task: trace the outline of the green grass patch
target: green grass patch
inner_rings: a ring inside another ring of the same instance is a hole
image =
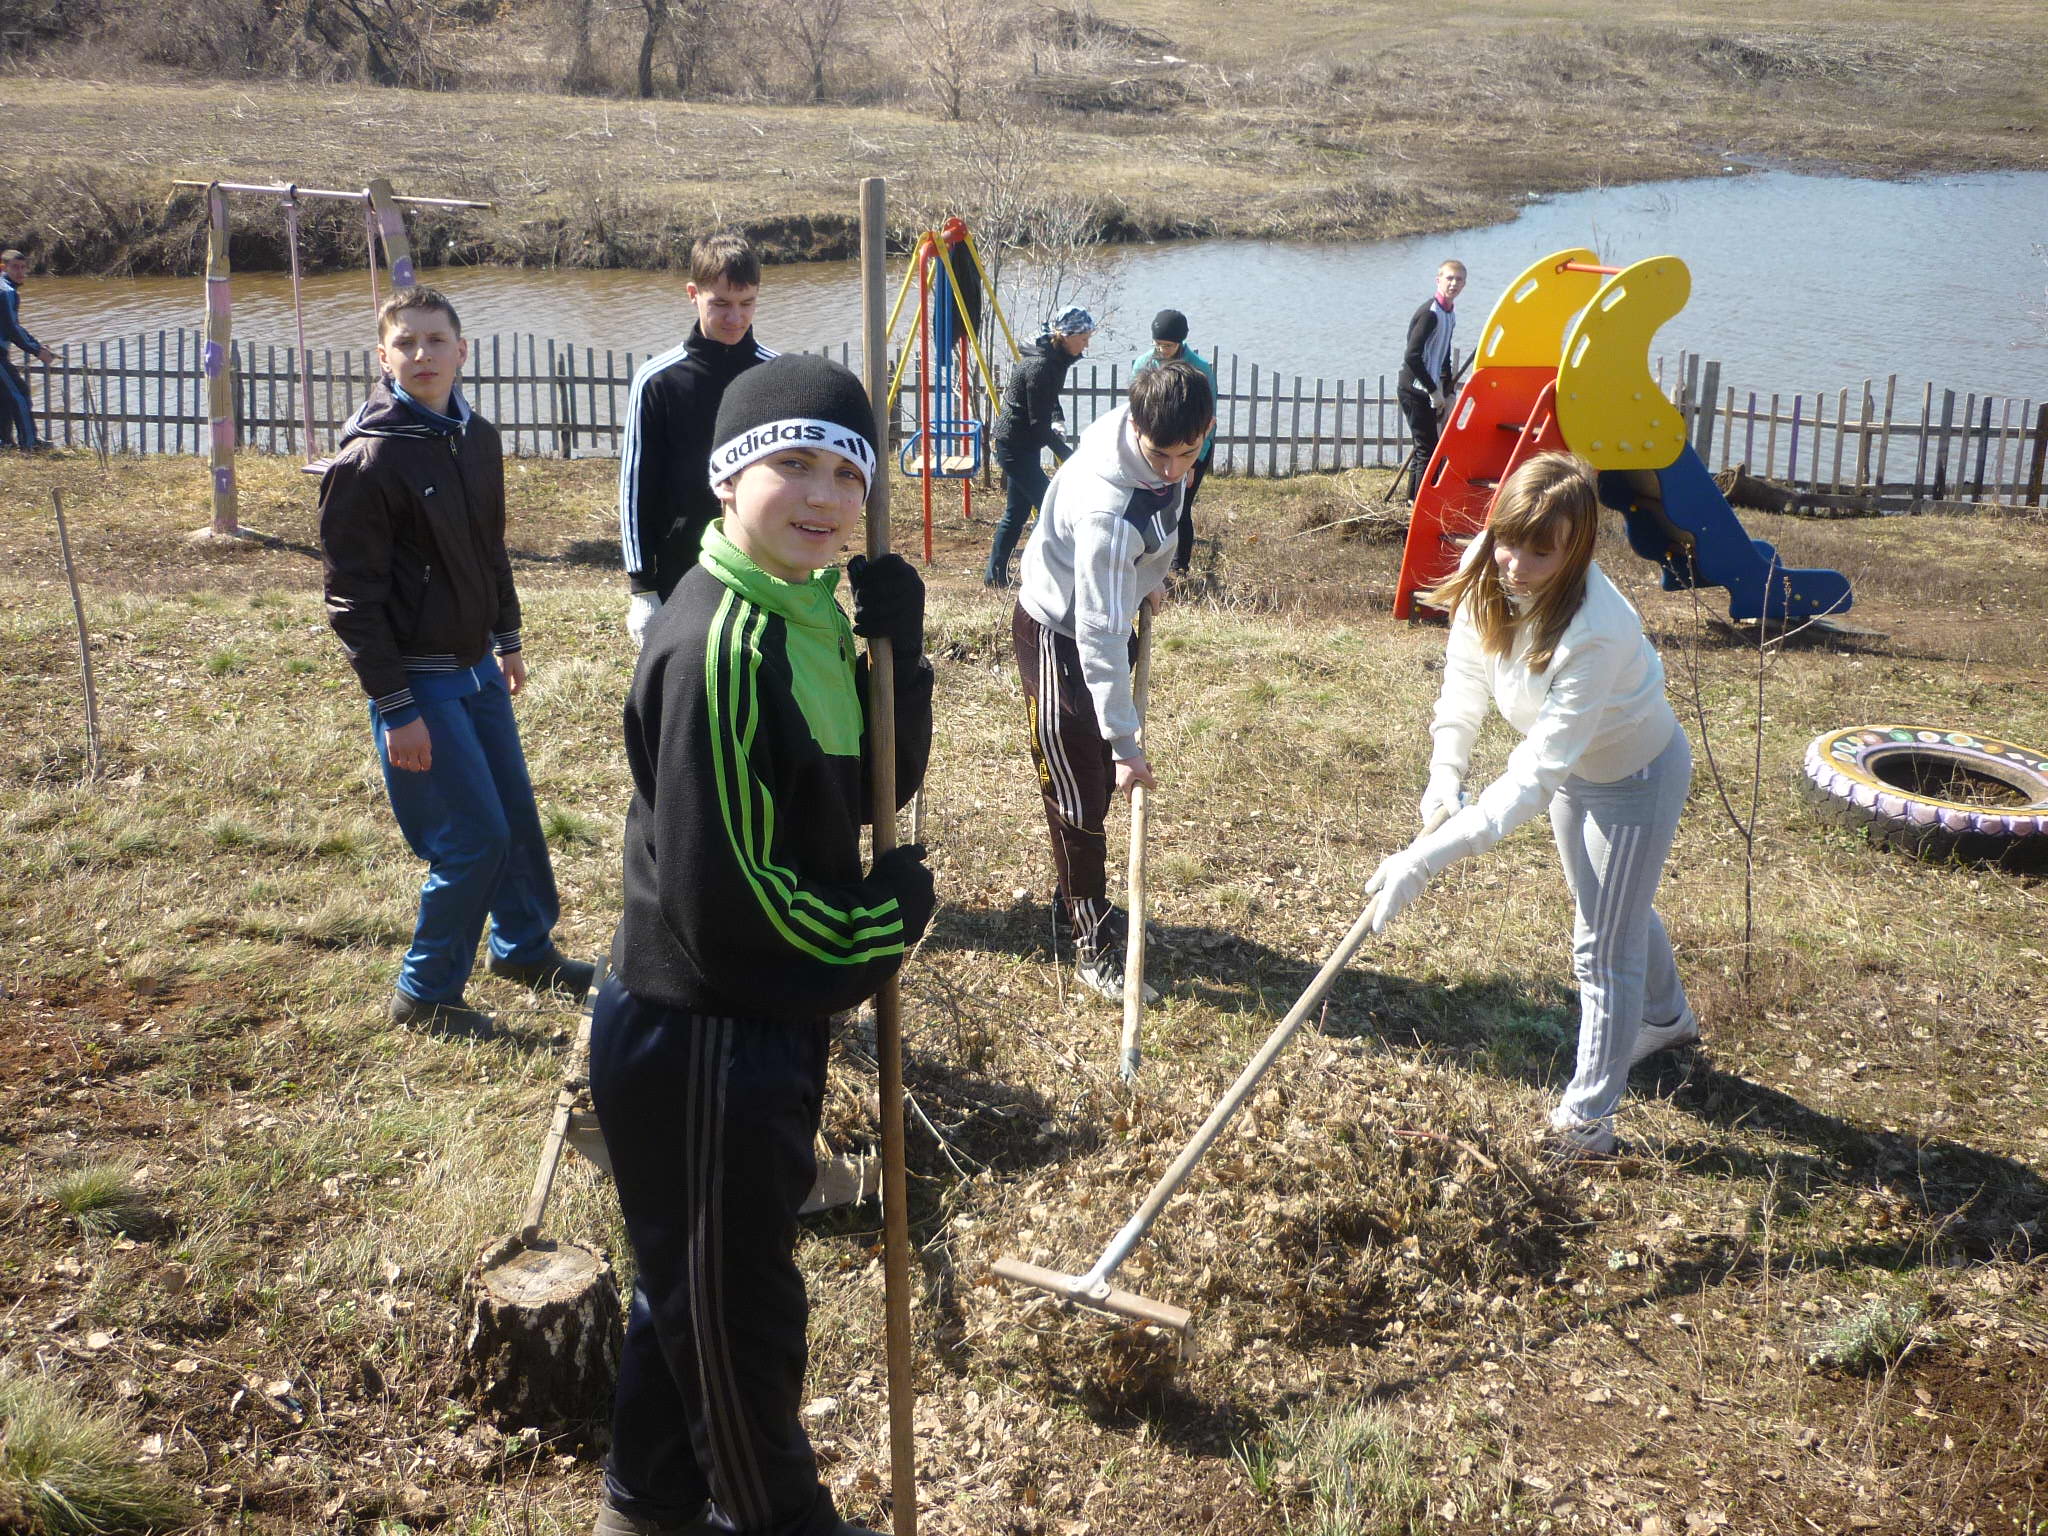
[[[99,1235],[139,1235],[147,1233],[156,1224],[156,1214],[133,1184],[129,1172],[116,1164],[97,1163],[63,1176],[51,1188],[50,1197],[82,1232]]]
[[[1895,1295],[1863,1297],[1862,1304],[1824,1327],[1808,1354],[1811,1365],[1853,1373],[1865,1373],[1881,1369],[1900,1359],[1917,1341],[1922,1341],[1930,1309],[1925,1298]]]
[[[600,839],[599,823],[593,818],[562,806],[550,806],[542,810],[541,819],[544,834],[550,844],[560,847],[580,845],[596,845]]]
[[[194,1523],[199,1513],[183,1490],[166,1478],[137,1464],[128,1427],[115,1417],[88,1408],[57,1382],[0,1374],[0,1521],[23,1536],[129,1536],[181,1530]]]
[[[1263,1475],[1267,1492],[1285,1491],[1284,1527],[1290,1536],[1392,1536],[1409,1531],[1427,1503],[1428,1487],[1416,1466],[1407,1435],[1393,1415],[1379,1408],[1304,1408],[1273,1432],[1268,1455],[1240,1453],[1238,1460],[1257,1489]]]

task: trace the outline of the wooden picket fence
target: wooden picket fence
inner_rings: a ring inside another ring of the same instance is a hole
[[[1664,359],[1657,362],[1659,384],[1683,412],[1695,447],[1712,469],[1740,466],[1809,494],[1904,511],[1935,500],[2040,506],[2048,448],[2048,402],[1938,387],[1930,381],[1902,390],[1897,375],[1827,391],[1761,392],[1726,383],[1719,363],[1682,353],[1667,382]],[[1269,477],[1401,465],[1410,451],[1409,435],[1388,375],[1327,379],[1292,374],[1231,355],[1218,360],[1217,472]],[[161,330],[131,338],[66,345],[53,363],[27,369],[44,436],[63,444],[101,443],[121,453],[204,453],[208,429],[199,331]],[[463,388],[473,405],[497,423],[512,454],[572,457],[616,455],[637,356],[516,333],[474,337]],[[313,408],[311,448],[302,422],[301,361],[295,348],[235,343],[231,359],[238,443],[281,454],[326,453],[377,375],[370,349],[306,349]],[[1083,362],[1070,373],[1064,398],[1067,421],[1077,431],[1122,401],[1130,379],[1126,365]],[[913,369],[899,398],[895,437],[906,439],[918,382]],[[854,367],[859,354],[844,342],[813,349]]]

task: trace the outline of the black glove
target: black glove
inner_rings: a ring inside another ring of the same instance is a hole
[[[917,942],[926,930],[935,907],[935,880],[925,864],[926,850],[922,844],[905,844],[893,848],[876,857],[872,874],[884,883],[897,900],[904,928],[904,942],[906,950]]]
[[[863,554],[853,556],[846,568],[853,599],[852,628],[856,634],[871,638],[884,638],[891,642],[893,664],[898,668],[915,667],[923,653],[924,583],[914,568],[901,557],[892,553],[871,561]]]

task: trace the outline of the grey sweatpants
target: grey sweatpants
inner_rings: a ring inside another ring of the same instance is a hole
[[[1631,1054],[1642,1024],[1664,1025],[1677,1020],[1688,1006],[1666,933],[1652,903],[1692,779],[1692,754],[1682,726],[1659,756],[1638,773],[1611,783],[1593,783],[1574,776],[1554,795],[1548,811],[1575,907],[1573,960],[1581,1001],[1576,1071],[1552,1120],[1560,1128],[1588,1122],[1609,1123],[1626,1086]]]

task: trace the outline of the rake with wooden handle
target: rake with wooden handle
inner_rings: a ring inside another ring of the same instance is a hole
[[[1038,1288],[1070,1303],[1189,1335],[1193,1314],[1182,1308],[1113,1287],[1109,1281],[1148,1231],[1207,1149],[1211,1146],[1302,1023],[1315,1010],[1370,931],[1368,912],[1362,912],[1291,1010],[1277,1026],[1140,1206],[1086,1274],[1072,1275],[1007,1257],[996,1259],[991,1270],[1002,1279]]]
[[[1124,981],[1120,1071],[1123,1082],[1135,1082],[1141,1067],[1140,1029],[1144,1004],[1146,944],[1145,858],[1149,810],[1149,792],[1142,784],[1132,784],[1127,883],[1129,925]],[[1149,690],[1152,615],[1149,601],[1139,609],[1138,648],[1133,694],[1140,723],[1139,738],[1142,747]]]
[[[898,976],[891,975],[874,998],[880,1083],[882,1175],[884,1214],[885,1333],[893,1536],[916,1536],[917,1516],[910,1270],[900,991]],[[885,303],[886,181],[870,176],[860,182],[860,246],[864,378],[877,423],[886,438],[887,346]],[[873,855],[877,858],[896,846],[895,721],[891,641],[873,636],[869,650],[869,764]],[[866,553],[871,562],[890,553],[888,462],[886,453],[879,455],[866,507]]]

